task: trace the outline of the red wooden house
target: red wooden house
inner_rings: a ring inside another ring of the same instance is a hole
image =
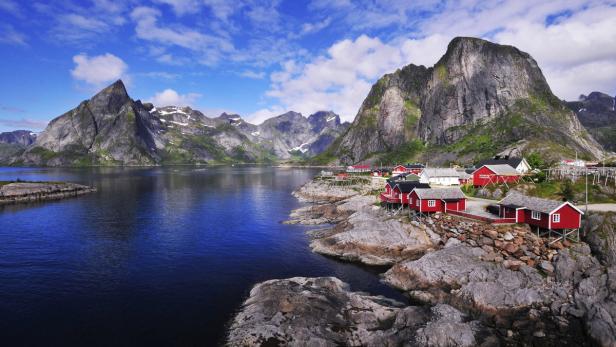
[[[514,183],[518,181],[522,175],[509,165],[484,165],[473,172],[472,182],[474,186],[486,186],[490,184]]]
[[[382,202],[395,203],[397,204],[408,205],[408,195],[413,189],[418,188],[430,188],[429,184],[421,183],[417,181],[402,181],[388,180],[385,189],[380,198]]]
[[[370,165],[351,165],[353,166],[348,166],[346,172],[349,173],[362,173],[371,172],[371,168]]]
[[[516,192],[512,192],[499,202],[501,218],[511,218],[512,222],[521,223],[525,223],[538,228],[549,230],[578,229],[581,227],[581,219],[583,212],[569,202],[564,202],[526,196]]]
[[[460,188],[443,188],[437,189],[415,188],[408,196],[409,207],[414,210],[421,213],[444,212],[453,210],[456,211],[464,211],[466,208],[466,197]]]
[[[423,164],[419,164],[417,163],[415,164],[399,165],[395,166],[393,170],[392,169],[392,174],[397,175],[395,174],[410,173],[419,176],[425,167]]]

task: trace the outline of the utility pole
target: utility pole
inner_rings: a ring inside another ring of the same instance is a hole
[[[586,203],[585,212],[586,216],[588,216],[588,169],[586,166],[585,171],[585,205]]]

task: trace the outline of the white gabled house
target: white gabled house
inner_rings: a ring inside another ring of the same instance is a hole
[[[460,185],[460,175],[456,169],[450,168],[426,168],[421,172],[419,181],[422,183],[447,186]]]

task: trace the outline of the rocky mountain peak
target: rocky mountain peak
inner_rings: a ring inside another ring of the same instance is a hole
[[[128,93],[122,80],[118,80],[102,90],[94,96],[88,101],[88,106],[93,113],[112,114],[118,113],[121,107],[127,103],[132,101],[128,94]]]
[[[308,121],[312,126],[312,130],[315,132],[320,132],[328,126],[332,127],[336,127],[340,125],[340,117],[332,111],[319,111],[313,114],[308,117]]]
[[[28,146],[32,144],[36,139],[37,135],[29,130],[14,130],[16,131],[4,132],[0,133],[0,144],[4,143],[5,144],[14,144],[22,146]]]
[[[601,148],[586,132],[575,116],[565,108],[560,100],[553,95],[537,63],[530,55],[511,46],[497,44],[482,39],[466,37],[457,37],[449,43],[446,52],[433,67],[428,68],[411,64],[384,76],[376,82],[362,104],[352,125],[327,158],[336,157],[346,164],[361,161],[376,153],[396,152],[410,160],[418,160],[412,156],[424,153],[431,147],[439,147],[444,156],[440,158],[430,157],[436,161],[462,160],[470,161],[498,153],[496,148],[509,149],[509,145],[518,148],[543,150],[548,147],[541,144],[539,138],[552,143],[558,138],[558,146],[583,152],[592,157],[602,156]]]
[[[616,98],[605,93],[594,91],[587,96],[582,94],[578,101],[566,102],[567,106],[576,114],[580,121],[600,144],[601,143],[607,150],[616,151]]]

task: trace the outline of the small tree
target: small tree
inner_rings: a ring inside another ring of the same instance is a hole
[[[531,168],[535,169],[536,168],[543,168],[545,167],[545,163],[543,159],[539,153],[537,152],[533,152],[528,155],[527,160],[527,161],[531,167]]]
[[[575,192],[572,184],[570,180],[566,179],[563,183],[560,190],[560,194],[563,198],[564,200],[569,201],[573,200]]]

